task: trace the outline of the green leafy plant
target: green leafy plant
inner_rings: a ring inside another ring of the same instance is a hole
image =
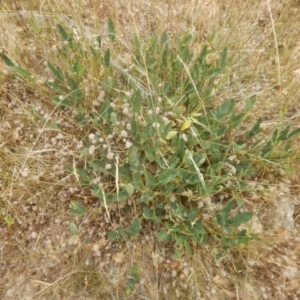
[[[86,216],[87,212],[86,208],[77,202],[75,201],[71,201],[72,206],[73,208],[69,210],[69,214],[73,216],[80,217]],[[73,222],[71,222],[69,226],[70,233],[74,235],[78,233],[79,230],[78,229],[77,225]]]
[[[136,286],[140,281],[139,268],[136,266],[128,266],[129,278],[127,284],[126,292],[125,292],[127,296],[131,294],[134,290],[136,287]]]
[[[241,211],[243,197],[248,191],[247,180],[260,173],[261,167],[265,165],[275,169],[285,159],[294,153],[289,142],[300,133],[300,128],[292,131],[289,125],[274,130],[271,136],[265,135],[261,128],[262,118],[249,126],[250,119],[249,114],[255,103],[255,95],[247,99],[242,110],[236,111],[234,98],[218,101],[216,96],[223,83],[229,65],[227,56],[228,52],[226,47],[220,52],[204,44],[199,54],[193,51],[193,35],[189,34],[170,42],[166,33],[143,42],[136,35],[133,39],[134,49],[130,66],[123,68],[115,62],[113,47],[117,44],[114,23],[109,18],[108,27],[111,48],[102,49],[101,39],[97,37],[98,49],[91,47],[89,52],[73,39],[62,26],[58,24],[58,30],[64,43],[61,53],[64,57],[71,51],[75,52],[67,71],[48,62],[48,66],[54,78],[46,84],[54,94],[52,98],[55,105],[77,109],[76,121],[79,127],[88,131],[85,147],[81,154],[85,161],[85,168],[66,167],[78,177],[82,186],[89,189],[94,196],[99,198],[109,216],[110,207],[116,203],[134,203],[135,213],[126,226],[121,225],[114,231],[107,234],[110,239],[124,241],[128,237],[136,237],[143,232],[143,225],[152,224],[158,231],[158,241],[173,243],[178,254],[182,248],[190,254],[192,244],[205,244],[211,236],[220,241],[226,249],[244,244],[258,237],[247,230],[239,230],[240,226],[248,222],[252,216],[251,212]],[[87,69],[84,58],[90,55],[101,62],[101,86],[105,94],[98,109],[85,113],[80,102],[85,96],[82,86],[83,76]],[[12,63],[6,56],[2,55],[2,59],[15,74],[31,81],[31,73]],[[83,215],[87,210],[74,201],[71,215]],[[123,213],[127,216],[130,205],[126,204]],[[211,56],[217,57],[213,62]]]
[[[69,210],[69,214],[71,214],[71,215],[80,217],[85,216],[87,212],[86,208],[77,202],[75,201],[71,201],[72,206],[73,208]]]
[[[9,215],[5,214],[2,214],[3,207],[0,204],[0,214],[1,212],[0,221],[2,221],[4,223],[6,224],[4,225],[11,226],[15,224],[15,222],[14,218]]]

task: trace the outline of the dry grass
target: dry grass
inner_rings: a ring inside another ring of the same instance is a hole
[[[212,242],[206,247],[194,248],[192,256],[176,260],[172,258],[172,250],[156,241],[154,232],[150,230],[138,240],[130,240],[124,244],[112,243],[106,240],[107,229],[111,226],[104,210],[99,212],[99,201],[79,186],[75,176],[65,172],[64,164],[81,164],[78,154],[82,141],[89,133],[74,130],[74,116],[71,111],[57,110],[43,86],[36,90],[23,80],[14,78],[0,61],[0,205],[1,209],[0,246],[0,299],[11,299],[300,299],[299,245],[300,199],[295,196],[299,191],[299,168],[294,159],[290,163],[291,173],[287,174],[282,186],[269,174],[274,196],[258,195],[256,199],[248,204],[258,215],[265,229],[260,233],[262,240],[232,251],[221,262],[214,259],[220,245]],[[300,121],[299,93],[300,89],[300,10],[299,1],[226,1],[221,5],[216,1],[115,1],[109,0],[102,4],[95,0],[81,1],[40,1],[34,0],[12,1],[2,0],[0,5],[0,45],[10,58],[36,73],[48,76],[44,61],[64,64],[57,54],[58,40],[55,24],[60,23],[74,30],[86,45],[91,37],[100,33],[105,41],[107,18],[111,17],[114,21],[118,35],[124,47],[130,49],[131,36],[135,33],[144,38],[166,30],[171,37],[188,32],[196,33],[195,52],[209,36],[213,47],[220,50],[226,45],[229,49],[233,63],[228,75],[230,79],[218,96],[220,99],[233,97],[242,103],[250,94],[258,94],[258,104],[252,118],[263,115],[265,130],[283,122],[291,122],[296,128]],[[281,192],[294,199],[294,230],[274,226],[276,220],[267,213],[277,207],[275,195]],[[73,236],[69,234],[69,223],[75,219],[68,214],[71,199],[86,204],[90,212],[88,216],[77,221],[80,226],[80,235]],[[89,96],[85,103],[88,108],[90,99],[97,97],[99,90],[89,79],[100,75],[95,63],[91,61],[85,85]],[[38,118],[33,116],[31,110],[32,104],[45,119],[60,121],[61,132],[40,125]],[[136,270],[137,285],[130,287],[129,280]],[[112,49],[121,56],[123,49]],[[42,34],[35,34],[34,30],[40,30]],[[15,224],[7,226],[13,219]]]

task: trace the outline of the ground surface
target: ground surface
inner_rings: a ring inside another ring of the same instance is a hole
[[[289,167],[293,171],[276,180],[269,173],[268,184],[262,184],[262,191],[245,200],[247,205],[257,215],[252,224],[253,229],[262,239],[232,251],[222,260],[216,260],[219,244],[211,242],[208,246],[194,247],[191,256],[174,259],[172,249],[157,242],[155,231],[149,226],[140,238],[120,244],[107,240],[107,230],[111,225],[105,211],[100,210],[98,200],[80,187],[74,175],[65,171],[64,164],[81,164],[77,155],[84,133],[74,132],[72,112],[55,111],[46,92],[42,90],[34,90],[9,74],[1,61],[0,90],[0,204],[2,217],[0,225],[0,299],[243,299],[300,299],[300,229],[299,166],[293,162]],[[47,1],[3,1],[0,5],[0,45],[10,57],[24,66],[39,70],[45,68],[44,61],[55,56],[56,46],[52,30],[57,22],[63,23],[79,32],[82,28],[91,35],[98,33],[105,35],[107,18],[112,17],[121,38],[126,44],[133,31],[145,36],[166,30],[170,36],[188,31],[205,38],[216,32],[213,42],[216,48],[228,47],[235,63],[231,72],[235,82],[220,92],[219,98],[234,98],[242,101],[255,92],[259,96],[255,114],[263,117],[266,130],[283,120],[299,128],[300,120],[299,94],[300,86],[300,1],[228,1],[223,5],[218,5],[216,1],[206,1],[201,5],[196,1],[167,1],[163,3],[156,1],[107,1],[102,4],[97,1],[70,2],[66,1],[52,3]],[[89,213],[86,217],[75,219],[80,229],[79,235],[70,235],[69,224],[75,220],[68,213],[71,199],[87,205]],[[42,127],[31,112],[32,106],[45,118],[50,115],[53,120],[60,120],[63,130],[59,132]],[[47,33],[42,41],[31,32],[35,21]]]

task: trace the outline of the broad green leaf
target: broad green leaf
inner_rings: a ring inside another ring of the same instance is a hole
[[[109,100],[105,100],[105,101],[102,105],[100,109],[99,113],[101,117],[102,118],[107,121],[111,120],[110,119],[110,116],[113,111],[113,109],[110,104],[110,101]]]
[[[132,135],[134,139],[137,144],[140,142],[140,137],[139,122],[140,121],[136,120],[136,116],[134,114],[131,119],[131,129]]]
[[[68,93],[68,89],[63,85],[56,82],[58,81],[51,82],[53,81],[49,81],[46,83],[51,89],[55,89],[53,90],[63,93],[61,94],[65,94]]]
[[[235,151],[237,152],[242,150],[246,148],[247,145],[246,142],[242,141],[236,141],[235,143],[234,141],[233,147],[234,151]]]
[[[77,62],[75,62],[77,63],[73,64],[72,68],[72,72],[76,74],[78,76],[79,76],[85,73],[86,69],[87,68],[79,64],[81,63]]]
[[[127,192],[130,196],[134,193],[135,189],[134,185],[130,183],[128,183],[125,188]]]
[[[80,217],[86,215],[87,211],[86,208],[77,202],[75,201],[71,201],[71,203],[73,207],[73,209],[70,209],[69,212],[71,215]]]
[[[203,226],[202,225],[200,220],[197,220],[195,223],[191,224],[191,230],[193,234],[197,236],[206,234],[206,232]]]
[[[60,24],[57,24],[58,29],[60,34],[63,39],[63,40],[68,41],[70,42],[72,39],[72,38],[65,30]]]
[[[185,47],[181,49],[180,56],[181,59],[184,63],[185,64],[187,65],[191,60],[193,56],[193,55],[190,51],[188,47],[185,46]]]
[[[139,175],[140,174],[134,173],[133,175],[132,173],[133,183],[135,187],[135,189],[140,191],[144,189],[144,186]]]
[[[148,74],[150,81],[155,90],[159,89],[158,88],[158,85],[160,80],[158,76],[156,75],[158,74],[153,73],[149,73],[151,74]]]
[[[220,59],[219,63],[221,68],[225,68],[226,66],[226,62],[228,49],[226,46],[221,53],[220,58]]]
[[[237,215],[229,220],[229,225],[234,228],[236,228],[245,223],[249,221],[250,221],[253,216],[253,213],[251,212],[244,212]]]
[[[150,161],[148,162],[152,162],[154,161],[156,157],[155,157],[156,155],[154,150],[150,148],[146,150],[145,151],[146,158]]]
[[[78,229],[76,224],[72,222],[71,222],[69,226],[70,233],[73,235],[77,234],[78,233]]]
[[[62,101],[59,96],[54,96],[53,95],[52,100],[55,105],[62,106],[66,107],[71,106],[69,100],[67,98],[63,98]]]
[[[140,203],[149,203],[154,199],[155,195],[155,193],[153,192],[149,192],[151,191],[143,193],[138,201]]]
[[[235,197],[235,200],[238,206],[238,207],[242,207],[244,204],[244,202],[241,198]]]
[[[217,224],[223,227],[227,227],[229,223],[228,215],[230,212],[232,208],[232,202],[229,202],[224,208],[217,213],[216,218]]]
[[[146,181],[146,187],[149,188],[156,185],[156,181],[154,176],[144,168],[144,173]]]
[[[109,231],[107,236],[109,240],[110,240],[114,241],[118,239],[116,232],[112,231]]]
[[[217,128],[216,134],[218,137],[221,136],[225,135],[225,134],[227,131],[227,127],[225,126],[219,126],[221,127]]]
[[[164,231],[160,231],[158,234],[158,240],[161,241],[169,241],[171,238],[171,236],[167,231],[163,230]]]
[[[178,170],[176,169],[171,169],[163,172],[157,176],[157,181],[159,184],[160,185],[164,185],[174,180],[178,174]]]
[[[276,144],[277,142],[278,136],[279,138],[279,133],[278,128],[276,128],[273,133],[272,136],[271,140],[273,144]]]
[[[204,79],[211,79],[221,74],[222,70],[223,69],[217,68],[213,68],[211,69],[210,69],[202,75]]]
[[[148,220],[156,219],[156,217],[154,213],[147,207],[143,208],[143,217]]]
[[[106,195],[106,199],[110,202],[108,203],[113,203],[117,201],[119,202],[126,201],[128,198],[128,193],[125,191],[121,191],[118,193],[111,193]]]
[[[2,54],[0,55],[6,65],[10,67],[15,66],[15,65],[6,55]]]
[[[141,221],[137,219],[133,221],[132,225],[124,230],[127,234],[133,237],[134,237],[138,236],[141,228]]]
[[[256,122],[252,129],[246,133],[247,140],[248,139],[249,139],[260,133],[261,129],[260,131],[260,125],[262,122],[262,118],[259,118]]]
[[[55,77],[59,80],[63,82],[64,80],[64,76],[61,69],[60,68],[56,68],[49,62],[47,63],[49,68]]]
[[[108,21],[108,36],[112,42],[113,40],[114,42],[115,36],[115,28],[113,22],[111,18],[109,18]]]
[[[78,211],[78,212],[82,214],[86,214],[87,210],[86,212],[86,208],[77,202],[75,201],[71,201],[71,203],[74,209]]]
[[[191,222],[195,220],[198,215],[200,211],[200,209],[198,208],[193,208],[188,214],[188,221],[189,221]]]
[[[162,46],[163,46],[167,43],[168,39],[168,35],[167,35],[166,31],[164,31],[161,36],[161,41],[160,41]]]
[[[167,122],[169,123],[160,126],[161,131],[161,135],[163,139],[166,139],[167,136],[171,130],[173,126],[173,123],[171,122]],[[164,123],[163,122],[163,121],[159,118],[161,117],[157,118],[158,122]]]
[[[289,134],[287,139],[289,140],[299,135],[300,133],[300,128],[297,129],[293,131]]]
[[[187,239],[186,241],[185,239],[184,244],[185,250],[188,256],[189,255],[191,254],[190,244]]]
[[[220,106],[213,112],[212,113],[216,121],[220,122],[226,117],[233,112],[233,109],[235,105],[235,101],[233,99],[229,99],[225,101],[224,101],[221,106]]]
[[[212,142],[208,141],[201,141],[201,147],[206,150],[212,149],[214,145]]]
[[[191,119],[186,119],[181,126],[180,130],[183,131],[187,129],[191,126],[192,122]]]
[[[230,127],[234,128],[238,128],[242,123],[245,119],[245,113],[241,113],[237,115],[234,112],[231,116],[230,121]]]
[[[137,90],[132,97],[132,112],[135,113],[140,113],[141,109],[142,100],[142,96],[140,90]]]
[[[274,147],[271,141],[268,141],[264,147],[261,152],[261,156],[264,158],[269,158],[270,155],[274,148]]]
[[[104,197],[103,191],[96,185],[93,185],[91,192],[92,194],[100,199],[103,199]]]
[[[133,172],[139,172],[140,168],[140,162],[137,150],[135,147],[134,147],[130,149],[128,156],[128,161],[130,169]]]
[[[246,100],[245,105],[245,113],[247,113],[252,109],[254,104],[255,104],[256,100],[256,95],[252,95],[249,99]]]
[[[288,135],[291,125],[286,126],[281,132],[280,131],[278,138],[277,136],[277,141],[280,142],[286,140],[287,140]]]
[[[115,112],[112,112],[110,116],[110,120],[113,125],[115,125],[117,122],[117,116]]]
[[[109,68],[110,62],[110,49],[107,49],[104,55],[104,62],[107,68],[108,66]]]
[[[160,188],[160,193],[165,196],[169,196],[174,190],[176,188],[176,184],[174,182],[170,182],[170,183],[164,185],[160,185],[159,190]]]
[[[31,73],[25,69],[19,66],[11,66],[9,67],[13,70],[15,74],[28,79],[32,81],[34,81],[34,79]]]
[[[67,80],[70,91],[75,92],[73,91],[77,91],[79,87],[78,83],[73,79],[75,78],[67,77]]]
[[[175,169],[179,162],[181,158],[182,157],[174,156],[172,157],[171,158],[168,163],[168,165],[171,169]]]

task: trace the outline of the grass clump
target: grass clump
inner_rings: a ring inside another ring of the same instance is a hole
[[[99,36],[94,44],[88,47],[76,40],[59,24],[58,31],[62,39],[62,45],[58,53],[70,66],[58,66],[51,62],[47,64],[53,78],[45,82],[57,109],[71,109],[76,112],[76,125],[85,136],[85,145],[79,156],[84,163],[83,167],[67,166],[68,170],[76,175],[82,186],[90,190],[95,197],[99,198],[109,220],[115,225],[108,234],[108,239],[124,241],[129,237],[138,237],[148,225],[158,231],[158,241],[173,243],[177,257],[184,251],[191,254],[191,245],[207,244],[210,237],[220,242],[223,250],[245,244],[258,237],[249,229],[239,227],[252,219],[252,212],[243,210],[243,200],[253,188],[248,186],[247,181],[260,174],[266,166],[272,170],[280,169],[282,161],[294,154],[289,142],[300,133],[299,129],[292,131],[289,124],[276,128],[270,136],[266,136],[260,127],[262,118],[250,125],[250,114],[255,102],[255,94],[246,100],[243,108],[235,109],[236,103],[234,99],[217,100],[219,88],[224,88],[228,79],[226,75],[228,66],[227,47],[219,52],[206,43],[198,54],[193,49],[193,35],[189,34],[170,42],[166,32],[143,42],[137,35],[133,39],[133,52],[128,54],[129,61],[122,61],[122,68],[113,56],[113,50],[118,44],[113,22],[108,20],[108,40],[104,44]],[[95,73],[101,85],[98,99],[91,102],[84,88],[84,81],[94,78],[86,78],[86,71],[94,61],[98,69]],[[39,84],[29,70],[15,64],[3,53],[2,58],[15,75],[24,78],[33,86]],[[73,208],[70,213],[78,217],[87,213],[85,208],[78,203],[72,202]],[[53,129],[61,130],[60,124],[42,118],[34,108],[32,113]],[[77,233],[76,225],[72,223],[71,232]]]

